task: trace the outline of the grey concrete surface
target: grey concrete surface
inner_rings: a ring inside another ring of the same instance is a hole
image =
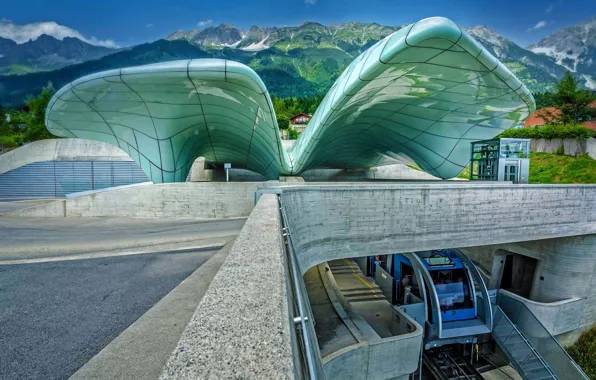
[[[68,138],[56,139],[41,140],[30,143],[4,154],[0,155],[0,174],[34,162],[51,161],[93,161],[97,160],[108,161],[133,161],[130,156],[116,146],[106,143],[82,139]]]
[[[35,204],[28,203],[22,202],[1,202],[0,200],[0,214],[3,214],[11,211],[18,210],[31,207],[35,205]]]
[[[285,187],[282,194],[297,255],[302,271],[322,262],[345,257],[355,257],[404,251],[417,251],[453,247],[464,247],[589,234],[596,233],[596,185],[489,185],[448,184],[444,182],[440,186],[426,185],[399,185],[348,187]]]
[[[495,289],[500,287],[505,256],[509,254],[516,254],[536,259],[538,263],[531,279],[531,289],[528,299],[512,296],[522,301],[551,333],[559,338],[560,335],[576,330],[583,330],[596,322],[596,295],[594,291],[596,284],[596,235],[588,235],[503,244],[497,244],[481,247],[470,247],[465,249],[465,253],[492,267],[490,283]],[[572,343],[578,334],[572,334],[565,340],[566,344]]]
[[[177,347],[161,375],[160,379],[289,379],[294,377],[286,283],[282,254],[280,218],[276,195],[264,195],[257,204],[235,242],[228,257],[217,274],[183,334]]]
[[[592,158],[596,159],[596,139],[591,138],[586,140],[570,139],[558,139],[531,139],[531,152],[541,152],[553,154],[558,153],[562,148],[563,154],[570,156],[579,156],[587,153]]]
[[[306,272],[304,276],[304,280],[315,323],[315,330],[322,358],[341,349],[358,343],[358,341],[336,311],[328,295],[317,267],[313,267]]]
[[[187,182],[181,183],[155,184],[116,189],[59,201],[45,205],[19,210],[4,215],[19,217],[106,217],[115,216],[138,217],[178,217],[212,219],[241,217],[247,217],[250,213],[254,206],[254,194],[257,189],[266,185],[266,182],[232,182],[228,183],[214,182]]]
[[[225,243],[237,236],[245,222],[245,219],[202,221],[194,219],[184,219],[162,218],[158,219],[122,218],[16,218],[0,217],[0,261],[45,258],[58,256],[62,257],[70,255],[100,255],[105,252],[112,253],[128,252],[132,250],[147,251],[163,251],[204,245]]]
[[[215,254],[154,306],[105,347],[70,378],[72,380],[82,380],[157,379],[180,338],[183,331],[194,313],[197,306],[229,252],[233,243],[231,242]]]
[[[0,342],[0,379],[66,379],[188,276],[213,255],[214,251],[201,252],[165,253],[22,265],[0,265],[0,272],[0,329],[2,336]]]

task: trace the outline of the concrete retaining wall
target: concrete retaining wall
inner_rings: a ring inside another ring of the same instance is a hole
[[[512,293],[505,290],[500,291],[517,300],[525,304],[532,313],[552,335],[557,335],[578,329],[582,327],[581,321],[586,299],[577,297],[561,301],[549,303],[543,303],[529,300]]]
[[[254,207],[254,192],[267,183],[241,183],[189,183],[151,184],[134,186],[107,191],[103,191],[6,213],[5,216],[24,217],[96,217],[117,216],[140,217],[171,217],[218,218],[247,217]]]
[[[415,251],[455,247],[465,247],[552,238],[596,233],[596,185],[527,185],[477,186],[465,184],[445,184],[439,187],[430,185],[352,187],[292,187],[284,188],[282,193],[295,248],[303,272],[319,263],[336,259],[406,251]]]
[[[294,371],[290,338],[290,318],[288,307],[285,273],[282,255],[280,215],[276,195],[263,195],[241,231],[224,263],[212,282],[180,340],[177,347],[161,375],[161,379],[294,379]]]
[[[110,144],[97,141],[71,138],[55,139],[41,140],[30,143],[4,154],[0,156],[0,174],[13,170],[17,168],[34,162],[53,161],[134,161],[127,153],[115,146]]]
[[[338,182],[375,180],[442,180],[425,172],[416,170],[402,164],[394,164],[363,170],[326,169],[316,169],[308,170],[300,175],[308,182],[318,182],[333,181]]]
[[[482,247],[476,247],[465,249],[466,254],[473,256],[485,263],[492,261],[492,274],[490,282],[493,288],[499,288],[502,276],[504,256],[512,253],[533,258],[538,261],[533,278],[529,300],[513,295],[512,297],[521,300],[553,335],[558,335],[573,331],[580,331],[596,323],[596,235],[586,235],[504,244],[498,244]],[[571,343],[578,335],[573,335],[566,343]]]
[[[553,139],[549,140],[543,139],[531,139],[531,152],[540,152],[553,154],[558,153],[562,153],[569,156],[579,156],[587,153],[592,158],[596,159],[596,139],[591,138],[586,140],[568,139]]]

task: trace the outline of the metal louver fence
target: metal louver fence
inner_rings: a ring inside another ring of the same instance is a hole
[[[13,170],[0,175],[0,199],[52,198],[64,197],[69,193],[107,188],[144,182],[149,181],[136,162],[130,161],[48,161],[32,163]]]

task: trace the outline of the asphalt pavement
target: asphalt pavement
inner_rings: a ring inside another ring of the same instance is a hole
[[[215,250],[192,252],[156,253],[27,264],[0,265],[0,379],[66,379],[86,363],[102,349],[213,255]]]

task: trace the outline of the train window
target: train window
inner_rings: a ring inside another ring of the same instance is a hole
[[[451,266],[455,265],[453,261],[450,258],[442,256],[431,256],[433,257],[429,257],[425,258],[425,260],[428,264],[428,265],[432,267],[435,266]]]
[[[453,310],[468,309],[473,308],[474,306],[470,291],[468,278],[465,269],[450,269],[448,270],[438,270],[430,271],[430,274],[436,289],[441,309],[444,312]]]

